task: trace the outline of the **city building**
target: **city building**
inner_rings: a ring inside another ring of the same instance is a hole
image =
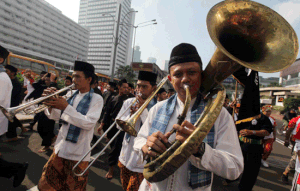
[[[168,73],[169,61],[170,60],[165,60],[164,71],[167,71]]]
[[[83,60],[87,60],[88,43],[89,35],[89,31],[62,14],[62,12],[45,1],[43,0],[0,0],[0,44],[13,53],[47,62],[54,65],[58,68],[62,68],[71,70],[74,64],[74,60],[78,59]]]
[[[290,97],[299,98],[300,98],[300,93],[299,88],[295,87],[263,87],[265,88],[260,88],[260,91],[261,103],[263,99],[265,101],[269,100],[269,104],[280,106],[283,106],[283,102],[285,98],[286,99]]]
[[[147,62],[150,63],[155,63],[156,64],[157,59],[153,57],[148,57]]]
[[[133,62],[142,62],[141,57],[141,55],[140,46],[135,46],[133,56]]]
[[[94,65],[97,72],[108,75],[112,75],[112,70],[114,54],[114,46],[117,29],[117,22],[120,15],[120,18],[118,36],[119,37],[116,54],[115,71],[120,65],[124,66],[130,64],[132,60],[132,50],[133,28],[135,15],[135,11],[131,8],[131,0],[123,0],[121,4],[121,16],[119,13],[120,0],[80,0],[79,20],[78,23],[90,30],[90,36],[88,48],[88,62]]]
[[[138,71],[147,71],[152,72],[157,74],[157,83],[159,83],[162,79],[168,75],[168,72],[164,71],[159,68],[159,66],[154,63],[147,63],[139,62],[135,62],[131,64],[132,69],[136,72],[136,79],[138,76]],[[169,81],[167,81],[167,82],[164,86],[166,89],[167,90],[173,87]]]
[[[300,58],[298,58],[291,66],[284,70],[280,72],[280,75],[279,84],[285,87],[299,87],[300,85]]]

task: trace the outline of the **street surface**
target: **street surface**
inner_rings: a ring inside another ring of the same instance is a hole
[[[17,189],[12,186],[13,180],[11,179],[0,178],[0,183],[1,191],[24,191],[29,190],[34,191],[41,175],[43,166],[49,158],[53,150],[45,153],[40,153],[36,152],[41,148],[41,139],[35,126],[33,131],[29,131],[24,134],[22,139],[15,142],[3,143],[4,138],[0,139],[2,157],[6,160],[12,162],[28,162],[29,166],[24,181]],[[272,153],[267,161],[270,166],[269,168],[261,167],[258,179],[254,188],[253,191],[290,191],[293,177],[293,173],[289,177],[289,185],[282,184],[280,180],[282,173],[290,160],[291,149],[283,146],[282,143],[284,136],[278,136],[279,141],[274,143],[273,151]],[[107,158],[108,149],[105,154],[98,159],[90,169],[87,190],[90,191],[104,190],[105,187],[112,191],[122,191],[121,183],[119,177],[119,171],[117,166],[115,169],[115,178],[109,181],[105,179],[105,175],[108,171]],[[237,183],[227,186],[222,186],[222,179],[216,176],[215,175],[212,190],[217,191],[237,191]],[[92,156],[101,150],[100,149],[104,147],[106,141],[102,141],[92,153]],[[280,120],[276,120],[279,127],[282,124]]]

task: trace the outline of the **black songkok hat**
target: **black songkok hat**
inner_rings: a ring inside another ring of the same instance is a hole
[[[94,66],[86,62],[80,61],[75,61],[74,67],[74,71],[89,71],[93,73],[95,72],[95,70]]]
[[[169,70],[171,66],[181,63],[190,62],[198,62],[200,66],[201,70],[202,68],[202,62],[200,57],[196,49],[193,45],[186,43],[182,43],[174,47],[171,53],[169,64]]]
[[[70,76],[66,76],[65,80],[70,80],[72,83],[72,77]]]
[[[11,65],[5,65],[5,68],[11,71],[12,72],[16,73],[17,74],[18,69],[15,67]]]
[[[117,84],[114,82],[109,82],[109,85],[114,88],[116,88]]]
[[[0,57],[4,59],[6,59],[8,57],[9,53],[7,50],[8,49],[3,48],[5,47],[0,46]]]
[[[157,76],[158,75],[152,72],[144,71],[139,71],[138,80],[148,81],[151,82],[156,83]]]

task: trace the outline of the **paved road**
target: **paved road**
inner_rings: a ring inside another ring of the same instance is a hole
[[[29,162],[29,167],[25,179],[22,183],[22,185],[17,188],[12,188],[12,181],[4,178],[0,178],[0,183],[1,191],[15,191],[36,190],[35,187],[37,184],[41,175],[42,169],[44,165],[50,157],[51,152],[43,153],[36,152],[40,149],[41,138],[36,131],[36,127],[33,128],[35,129],[24,134],[23,139],[16,142],[4,143],[0,140],[1,147],[0,151],[5,159],[12,162]],[[289,185],[283,185],[280,181],[280,175],[288,163],[291,150],[276,142],[274,145],[274,149],[268,160],[271,168],[261,168],[257,182],[253,190],[256,191],[288,191],[292,187]],[[118,177],[119,173],[118,169],[115,170],[115,178],[110,181],[105,179],[105,175],[108,169],[107,162],[107,154],[104,154],[93,166],[90,170],[88,185],[87,190],[91,191],[98,190],[105,188],[109,188],[114,191],[122,191],[120,180]],[[213,185],[213,190],[218,191],[234,191],[238,189],[236,183],[231,186],[222,186],[222,178],[215,177]],[[92,155],[98,152],[105,145],[101,142],[96,151],[92,151]],[[293,176],[289,176],[290,184]]]

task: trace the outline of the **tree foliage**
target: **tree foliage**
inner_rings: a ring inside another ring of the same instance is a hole
[[[300,105],[300,99],[291,97],[290,98],[284,99],[284,112],[285,112],[291,109],[291,108],[295,108],[293,109],[298,110],[298,108]]]
[[[116,70],[116,75],[119,79],[123,79],[125,78],[128,82],[133,83],[134,81],[134,77],[135,79],[136,75],[130,66],[126,65],[128,66],[119,66]]]

